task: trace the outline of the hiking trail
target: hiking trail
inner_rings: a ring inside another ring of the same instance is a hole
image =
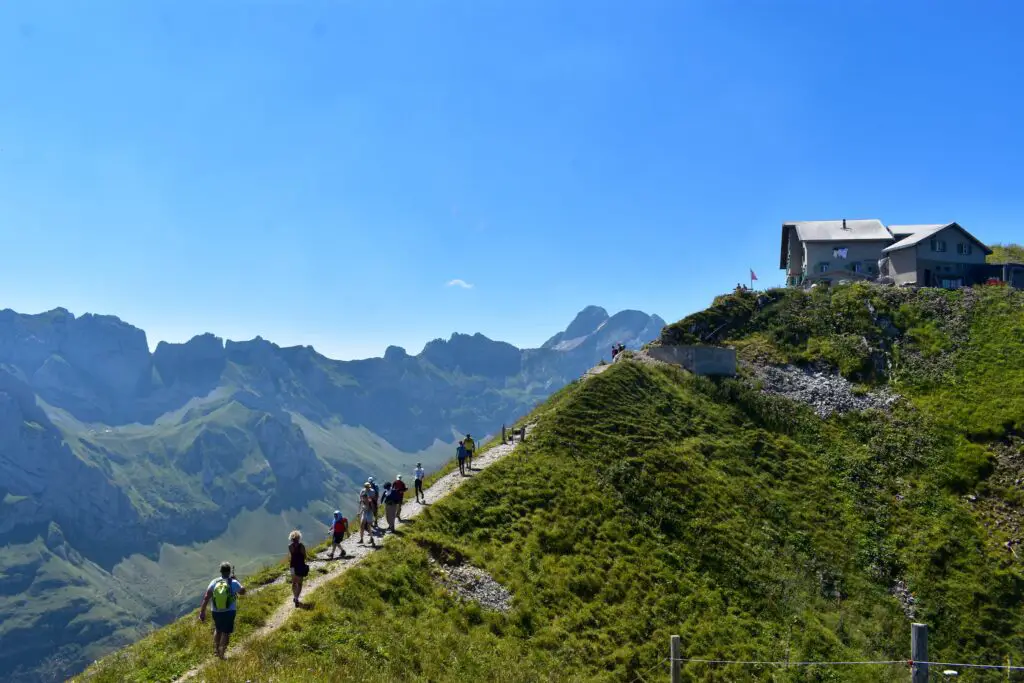
[[[325,584],[334,579],[390,541],[395,534],[378,531],[374,537],[377,547],[358,543],[358,530],[340,544],[346,554],[345,558],[328,559],[329,549],[320,552],[309,562],[310,573],[305,582],[300,599],[304,601]],[[426,507],[443,499],[453,491],[471,480],[478,473],[514,451],[521,441],[495,445],[473,460],[472,475],[464,477],[460,475],[457,469],[445,475],[424,491],[427,503]],[[228,661],[251,642],[255,642],[280,628],[297,609],[294,605],[290,593],[280,606],[273,612],[264,625],[244,639],[230,645],[227,656]],[[426,508],[423,503],[409,502],[408,496],[414,496],[416,492],[410,487],[402,507],[402,520],[396,523],[396,528],[405,525],[406,521],[419,515]],[[179,683],[193,679],[217,659],[210,657],[175,680]],[[252,595],[267,586],[282,583],[290,583],[290,575],[287,570],[283,570],[283,575],[248,592]],[[382,509],[380,518],[382,529],[386,528]],[[350,528],[357,528],[358,520],[350,520]],[[320,574],[314,572],[327,566],[327,572]],[[527,436],[531,432],[534,425],[527,425]],[[245,609],[242,601],[238,609]],[[310,540],[317,537],[311,532]],[[358,494],[352,493],[353,499]]]

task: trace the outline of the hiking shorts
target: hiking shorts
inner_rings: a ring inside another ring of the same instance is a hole
[[[233,633],[236,614],[236,610],[226,610],[224,611],[214,611],[212,614],[216,632],[220,633],[229,634]]]
[[[340,545],[344,538],[344,533],[334,533],[332,539],[333,545]]]

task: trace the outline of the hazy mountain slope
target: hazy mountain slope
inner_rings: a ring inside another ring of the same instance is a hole
[[[594,378],[565,388],[533,414],[540,425],[526,445],[422,516],[406,535],[336,582],[315,604],[238,660],[210,667],[209,680],[348,680],[372,669],[386,679],[449,681],[626,680],[663,678],[669,634],[679,633],[685,657],[754,660],[906,660],[910,621],[928,622],[933,660],[1000,663],[1024,658],[1024,567],[1012,549],[1020,539],[1024,360],[1024,293],[993,288],[954,292],[857,286],[807,292],[783,291],[722,297],[709,309],[665,329],[663,344],[716,329],[747,361],[742,378],[711,381],[671,367],[624,360]],[[857,394],[885,388],[901,396],[890,409],[817,416],[811,406],[766,393],[757,366],[791,360],[858,378]],[[763,667],[686,664],[683,678],[694,681],[805,680],[906,681],[903,662],[892,666],[771,669]],[[442,584],[432,559],[478,566],[512,590],[511,612],[490,612],[455,598]],[[128,653],[141,663],[161,656],[144,642]],[[128,671],[128,680],[153,680],[148,663]],[[112,680],[102,664],[83,680]]]
[[[477,334],[432,341],[416,357],[391,346],[383,358],[344,362],[328,359],[308,347],[283,348],[261,338],[235,343],[205,333],[183,344],[162,343],[150,354],[144,332],[112,316],[74,315],[59,309],[35,316],[0,311],[0,583],[0,640],[18,645],[0,652],[0,677],[17,670],[24,680],[51,680],[53,672],[76,667],[105,648],[134,637],[148,622],[170,619],[195,601],[192,588],[228,551],[244,565],[266,561],[294,526],[321,533],[320,522],[334,507],[352,508],[354,488],[370,473],[410,472],[417,460],[432,470],[448,458],[457,433],[494,431],[597,362],[612,344],[598,335],[574,351],[520,350]],[[627,339],[655,339],[660,318],[640,314],[617,329]],[[79,625],[57,639],[34,638],[32,634],[69,622]],[[45,546],[53,524],[66,538],[63,556]],[[26,594],[46,588],[46,598],[25,601]]]

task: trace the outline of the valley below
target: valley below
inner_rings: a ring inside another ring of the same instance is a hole
[[[283,348],[262,339],[234,343],[205,333],[183,344],[160,343],[151,354],[144,332],[112,316],[74,316],[61,308],[35,316],[0,310],[0,641],[0,678],[32,682],[60,680],[112,649],[134,640],[196,606],[203,582],[221,561],[230,560],[241,576],[276,560],[284,553],[288,531],[298,527],[311,539],[321,538],[332,509],[354,513],[356,488],[370,475],[391,478],[399,471],[409,476],[418,461],[430,472],[449,460],[462,433],[491,434],[594,365],[619,341],[635,348],[657,336],[665,321],[633,310],[611,315],[591,306],[541,348],[525,350],[475,334],[431,341],[416,357],[390,346],[382,358],[334,362],[309,347]]]

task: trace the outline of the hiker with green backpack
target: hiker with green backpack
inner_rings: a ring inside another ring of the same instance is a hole
[[[235,577],[230,563],[224,561],[219,568],[221,576],[211,581],[204,595],[200,609],[199,618],[201,622],[205,622],[207,604],[212,603],[212,613],[215,628],[214,632],[215,654],[218,658],[225,659],[230,636],[233,632],[237,606],[237,596],[246,594],[246,590]]]

